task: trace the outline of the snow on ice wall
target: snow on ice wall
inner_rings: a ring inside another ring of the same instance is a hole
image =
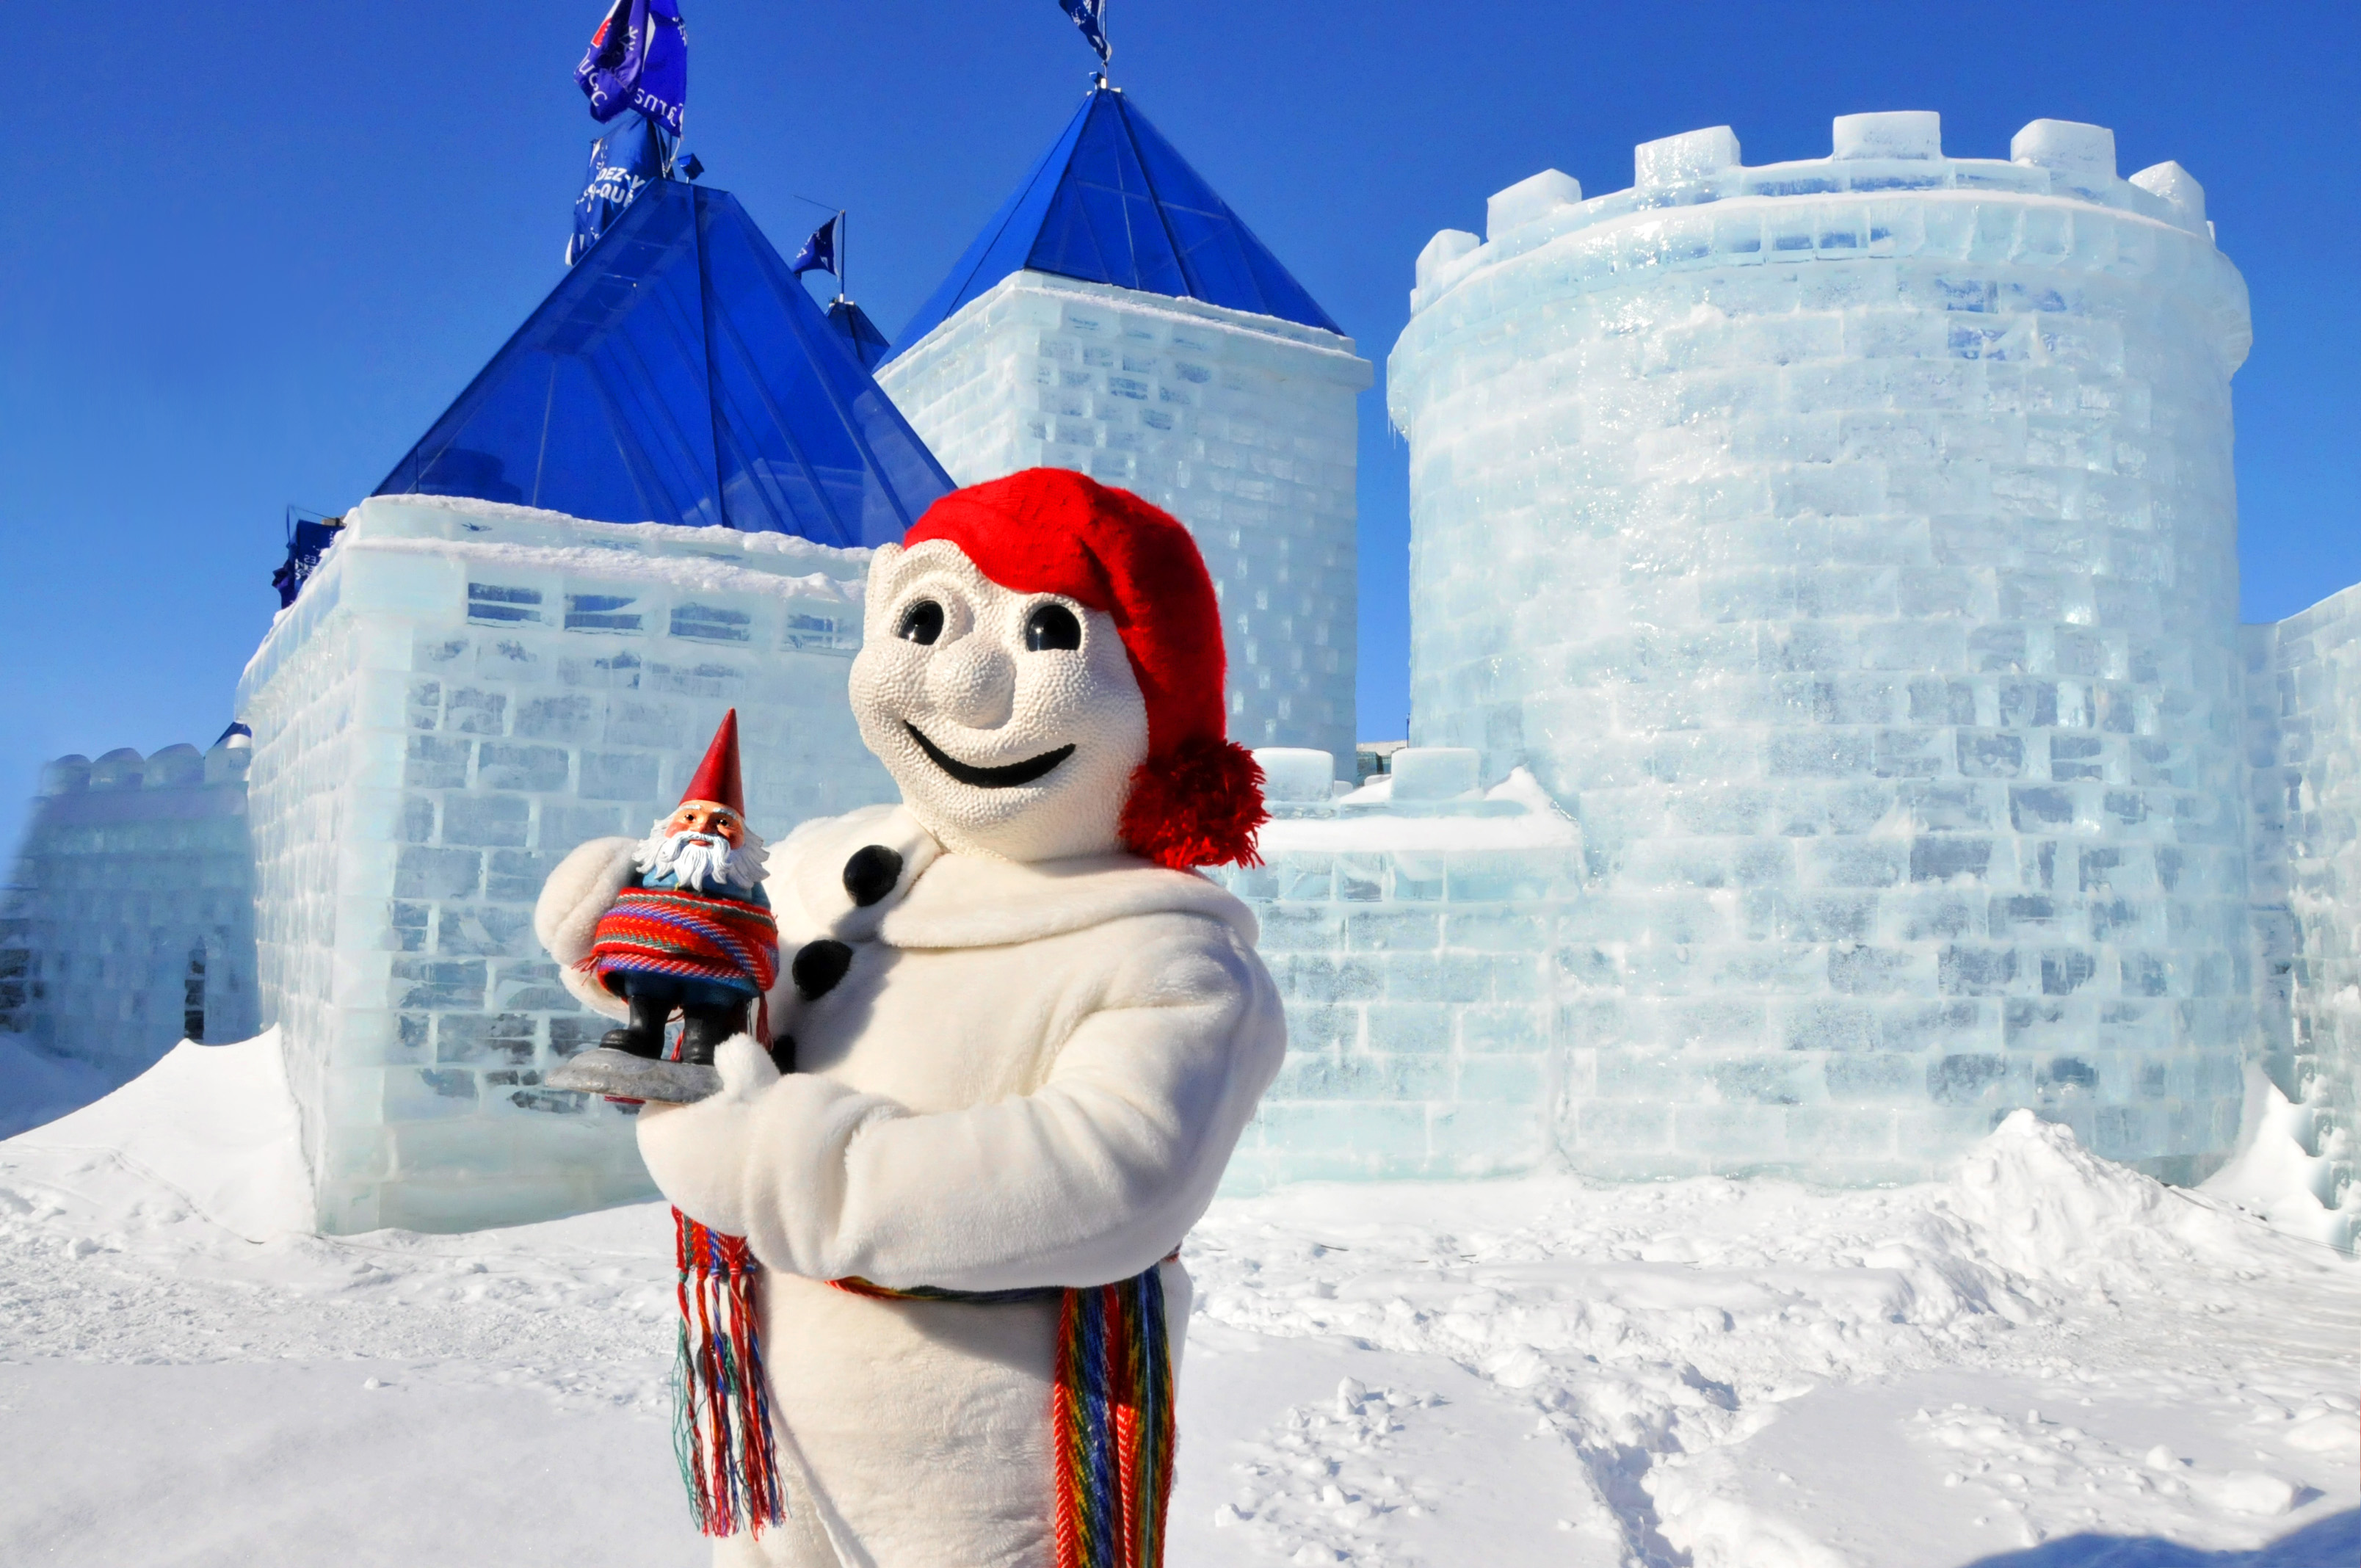
[[[1348,338],[1266,316],[1027,270],[1012,274],[880,369],[878,381],[955,479],[963,486],[1036,466],[1066,467],[1134,491],[1183,521],[1198,542],[1221,595],[1229,662],[1229,735],[1245,746],[1312,748],[1350,758],[1354,749],[1356,615],[1356,398],[1374,378]]]
[[[126,747],[92,761],[71,755],[47,764],[0,920],[0,1030],[21,1034],[48,1053],[89,1062],[127,1078],[157,1060],[192,1031],[214,1043],[247,1038],[258,1030],[251,850],[247,832],[246,773],[251,753],[244,734],[232,734],[203,753],[184,743],[145,757]]]
[[[538,1088],[544,1072],[610,1026],[574,1003],[531,931],[532,905],[557,859],[593,836],[642,833],[676,801],[726,707],[739,707],[750,818],[774,839],[802,819],[892,797],[890,779],[860,742],[845,700],[845,674],[859,641],[864,552],[830,549],[779,534],[579,521],[545,511],[407,496],[365,501],[294,607],[282,614],[245,673],[239,704],[257,737],[251,787],[266,1020],[280,1025],[325,1229],[458,1229],[566,1213],[649,1193],[627,1121],[605,1104]]]
[[[2312,1155],[2326,1155],[2333,1190],[2317,1194],[2328,1207],[2361,1205],[2354,1168],[2361,1154],[2361,586],[2347,589],[2282,622],[2246,628],[2253,799],[2254,898],[2265,979],[2267,1064],[2282,1092],[2312,1113]]]
[[[1488,241],[1445,230],[1421,255],[1411,322],[1390,357],[1390,411],[1411,443],[1414,743],[1478,748],[1488,783],[1522,762],[1581,822],[1592,880],[1583,916],[1560,929],[1554,1042],[1569,1066],[1560,1143],[1580,1169],[1631,1175],[1766,1168],[1858,1180],[1931,1174],[2014,1104],[2069,1122],[2093,1149],[2183,1179],[2211,1168],[2235,1135],[2252,985],[2246,916],[2229,381],[2250,341],[2244,281],[2213,245],[2197,184],[2171,163],[2119,181],[2109,131],[2041,120],[2017,135],[2009,161],[1945,158],[1933,114],[1839,118],[1833,158],[1748,170],[1727,127],[1641,146],[1633,190],[1585,202],[1572,179],[1549,170],[1491,198]]]

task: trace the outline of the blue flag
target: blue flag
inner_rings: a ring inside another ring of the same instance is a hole
[[[1110,60],[1111,49],[1104,29],[1104,0],[1058,0],[1060,6],[1073,21],[1104,65]]]
[[[642,114],[631,112],[592,145],[587,187],[575,204],[574,233],[565,256],[568,267],[577,262],[649,181],[667,177],[674,148],[664,129]]]
[[[798,276],[811,270],[822,270],[840,279],[840,230],[844,214],[839,214],[814,231],[790,264],[790,273]]]
[[[675,137],[680,134],[686,93],[686,38],[676,0],[615,0],[574,75],[589,100],[593,118],[603,124],[627,110],[638,111]]]

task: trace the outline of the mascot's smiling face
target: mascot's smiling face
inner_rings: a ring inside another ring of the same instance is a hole
[[[1120,850],[1118,826],[1133,773],[1148,754],[1148,712],[1115,620],[1060,595],[1016,593],[985,577],[954,543],[935,539],[906,549],[888,545],[877,550],[868,579],[863,646],[851,672],[850,698],[865,742],[893,773],[912,812],[946,847],[1019,862]]]

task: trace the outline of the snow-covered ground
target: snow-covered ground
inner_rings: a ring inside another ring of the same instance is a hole
[[[2361,1357],[2361,1266],[2325,1245],[2271,1231],[2212,1193],[2169,1190],[2086,1154],[2062,1131],[2021,1115],[1994,1133],[1950,1183],[1868,1193],[1715,1180],[1618,1187],[1553,1178],[1470,1185],[1308,1186],[1217,1205],[1185,1250],[1200,1288],[1185,1363],[1173,1566],[1312,1563],[1515,1568],[1668,1563],[1697,1568],[2354,1568],[2361,1554],[2355,1365]],[[686,1524],[669,1448],[669,1219],[657,1205],[474,1235],[316,1237],[288,1229],[292,1138],[269,1038],[240,1047],[187,1047],[98,1104],[0,1146],[0,1563],[697,1564],[706,1554]]]

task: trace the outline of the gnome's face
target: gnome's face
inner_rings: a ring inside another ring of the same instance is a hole
[[[1148,713],[1114,619],[1059,595],[1016,593],[986,578],[956,545],[936,539],[907,549],[880,548],[869,576],[863,646],[852,667],[849,695],[864,740],[893,773],[911,810],[946,846],[1020,862],[1113,851],[1121,847],[1117,828],[1132,774],[1148,753]]]
[[[742,820],[726,806],[700,800],[684,802],[662,826],[668,834],[686,833],[707,835],[735,848],[744,840],[745,831]]]
[[[750,890],[760,883],[767,868],[763,842],[731,808],[714,802],[687,800],[669,817],[656,820],[635,853],[640,871],[686,888],[727,894]]]

